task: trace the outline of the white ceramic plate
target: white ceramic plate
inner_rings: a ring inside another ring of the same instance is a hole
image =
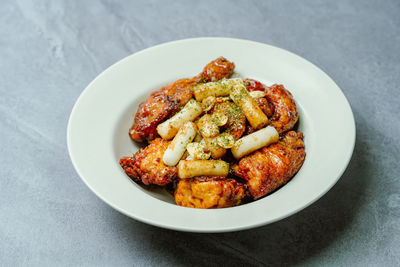
[[[338,180],[347,166],[352,154],[355,142],[355,123],[349,103],[337,85],[320,69],[306,60],[294,54],[279,48],[257,42],[226,38],[198,38],[176,41],[155,46],[126,57],[103,72],[82,92],[71,113],[68,126],[67,138],[69,151],[74,167],[82,179],[97,196],[117,210],[140,221],[161,227],[183,231],[204,232],[220,232],[246,229],[263,225],[279,220],[303,209],[324,195]],[[221,55],[236,64],[236,72],[242,76],[256,79],[266,83],[281,83],[291,91],[297,103],[300,115],[299,130],[304,131],[307,156],[303,166],[289,183],[270,195],[255,202],[232,208],[206,210],[186,208],[175,205],[172,198],[161,191],[150,191],[136,184],[129,179],[119,165],[119,157],[130,155],[139,148],[128,137],[128,131],[133,121],[133,116],[139,104],[153,91],[168,83],[184,77],[191,77],[198,74],[207,63]]]

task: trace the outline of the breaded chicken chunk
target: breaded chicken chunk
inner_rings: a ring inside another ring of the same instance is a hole
[[[225,208],[240,205],[244,197],[246,196],[245,185],[233,179],[217,177],[207,177],[203,176],[190,179],[183,179],[179,181],[175,194],[175,200],[178,205],[186,207],[206,209],[215,208]]]
[[[301,167],[305,159],[306,154],[304,149],[303,134],[300,132],[289,131],[284,136],[280,142],[264,147],[241,159],[238,164],[232,166],[232,169],[236,175],[246,180],[247,180],[249,190],[252,196],[256,199],[260,198],[272,192],[289,181],[298,171]]]
[[[136,113],[133,124],[129,131],[129,134],[132,140],[139,142],[150,141],[158,137],[156,129],[157,125],[173,115],[193,97],[192,87],[199,83],[219,80],[225,78],[229,78],[233,73],[235,65],[222,57],[220,57],[206,65],[201,74],[191,79],[182,79],[167,85],[161,89],[152,93],[143,103],[141,103]]]
[[[174,167],[166,166],[163,162],[162,157],[170,142],[165,140],[158,138],[151,142],[148,146],[134,154],[133,157],[125,157],[120,159],[120,165],[125,171],[127,175],[137,182],[141,182],[146,185],[153,184],[162,186],[167,184],[173,181],[177,176],[177,168],[173,166]]]

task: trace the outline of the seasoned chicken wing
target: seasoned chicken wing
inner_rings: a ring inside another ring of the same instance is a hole
[[[232,166],[232,169],[236,175],[246,180],[247,180],[249,190],[252,196],[256,199],[264,196],[285,184],[296,174],[301,167],[305,159],[305,153],[303,140],[303,133],[291,131],[284,135],[283,139],[279,142],[263,148],[241,159],[238,164]]]
[[[281,134],[293,128],[297,121],[299,117],[295,101],[294,101],[293,97],[289,91],[285,89],[283,85],[275,85],[268,87],[257,81],[252,79],[247,79],[243,82],[245,82],[246,88],[250,91],[265,91],[267,100],[272,104],[273,108],[273,114],[270,118],[270,125],[276,128],[279,134]],[[267,112],[263,108],[264,113]]]
[[[205,176],[188,179],[183,179],[179,181],[175,194],[175,200],[178,205],[186,207],[207,209],[212,208],[222,208],[235,206],[241,204],[244,197],[246,196],[245,185],[233,179],[228,179],[217,177],[203,177]]]
[[[215,81],[225,78],[229,78],[232,74],[235,65],[224,58],[220,57],[206,65],[201,74],[191,79],[182,79],[168,85],[159,90],[154,92],[142,103],[140,105],[135,116],[134,122],[129,132],[131,139],[138,142],[150,141],[158,137],[156,126],[169,117],[173,115],[192,98],[193,94],[191,88],[198,83],[203,82]]]
[[[235,64],[229,61],[223,57],[220,57],[213,61],[212,61],[205,66],[202,72],[202,73],[195,77],[194,78],[198,83],[203,82],[208,82],[217,81],[225,78],[229,78],[233,73],[235,66]]]
[[[192,97],[192,91],[189,89],[196,83],[191,79],[182,79],[170,84],[169,84],[161,89],[154,92],[144,102],[140,104],[135,116],[134,123],[129,132],[130,136],[134,141],[141,142],[146,140],[150,141],[159,136],[156,130],[157,125],[178,111],[180,107],[186,104]]]
[[[163,162],[162,157],[170,142],[165,140],[158,138],[151,142],[148,146],[134,154],[133,157],[125,157],[120,159],[120,163],[121,167],[125,170],[126,174],[130,177],[135,181],[140,182],[147,185],[154,184],[162,186],[167,184],[173,181],[173,179],[177,177],[177,168],[175,167],[166,166]]]

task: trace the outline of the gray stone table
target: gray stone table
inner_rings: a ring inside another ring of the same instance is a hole
[[[0,13],[0,266],[223,266],[303,265],[308,266],[400,266],[400,141],[400,1],[279,1],[55,1],[11,0],[1,2]],[[221,234],[198,234],[170,231],[140,223],[117,212],[98,199],[84,184],[73,169],[66,147],[66,126],[71,109],[79,94],[96,75],[116,61],[139,50],[167,41],[200,36],[219,36],[243,38],[271,44],[294,52],[316,64],[329,74],[343,90],[352,106],[357,126],[357,140],[354,154],[347,170],[333,189],[313,205],[288,218],[270,225],[247,231]]]

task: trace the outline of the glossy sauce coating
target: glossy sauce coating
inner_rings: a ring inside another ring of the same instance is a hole
[[[190,89],[195,83],[192,79],[181,79],[164,87],[157,91],[152,93],[148,99],[141,103],[136,113],[133,125],[129,131],[130,136],[134,141],[141,142],[146,140],[150,141],[159,136],[155,127],[159,124],[177,112],[181,106],[183,106],[191,99],[193,95]]]
[[[204,82],[211,82],[220,80],[225,78],[229,78],[233,73],[235,66],[234,62],[229,62],[228,60],[223,57],[219,57],[206,65],[201,73],[197,76],[193,78],[197,83]]]
[[[222,208],[240,205],[243,199],[246,195],[245,190],[245,185],[233,179],[226,179],[218,177],[207,177],[203,176],[189,179],[180,180],[174,195],[176,203],[181,206],[193,208],[209,209],[210,208]]]
[[[225,78],[229,78],[233,73],[235,65],[222,57],[220,57],[215,60],[207,64],[200,74],[191,79],[182,79],[168,85],[157,91],[152,93],[144,102],[140,104],[135,116],[134,122],[128,133],[133,140],[139,142],[150,141],[158,137],[156,129],[157,125],[173,115],[193,97],[192,87],[197,84],[203,82],[216,81]]]
[[[281,135],[279,142],[265,146],[242,158],[238,161],[233,158],[231,153],[224,154],[231,147],[221,148],[225,143],[215,144],[225,152],[212,158],[219,158],[225,155],[224,160],[228,162],[226,169],[230,168],[228,163],[234,164],[230,169],[236,175],[235,179],[225,178],[227,171],[221,176],[196,176],[200,175],[220,175],[215,173],[197,173],[184,179],[179,179],[177,166],[168,166],[163,163],[163,156],[171,142],[158,138],[157,126],[177,113],[193,96],[193,87],[201,83],[214,82],[232,76],[235,65],[224,58],[220,57],[206,65],[200,74],[190,79],[182,79],[167,85],[151,94],[139,107],[129,133],[132,140],[142,142],[147,141],[151,143],[131,157],[120,158],[120,165],[133,180],[147,185],[153,184],[163,186],[167,185],[175,188],[174,197],[177,204],[186,207],[207,209],[231,207],[242,204],[247,197],[251,195],[254,199],[258,199],[274,191],[289,181],[300,169],[305,159],[305,153],[302,133],[291,131],[298,119],[298,114],[296,104],[290,92],[281,85],[275,85],[268,87],[255,80],[249,79],[243,80],[247,91],[261,91],[265,93],[254,93],[251,99],[260,108],[259,117],[266,115],[269,119],[268,125],[276,128],[275,136]],[[224,134],[236,140],[255,131],[249,124],[245,114],[239,106],[223,95],[222,97],[215,97],[202,104],[202,114],[209,114],[219,128],[217,133]],[[202,137],[208,146],[206,152],[212,154],[210,149],[212,142],[208,142],[205,138],[219,140],[220,135],[211,138],[206,135]],[[199,171],[201,166],[187,166]],[[200,117],[193,122],[199,122]],[[245,183],[239,182],[242,178]],[[163,135],[165,139],[169,138]]]
[[[305,154],[303,138],[303,134],[300,132],[290,131],[284,135],[283,139],[277,143],[264,147],[241,159],[237,165],[232,166],[232,169],[236,175],[246,180],[247,180],[249,190],[252,196],[257,199],[266,195],[272,192],[289,181],[298,171],[301,167],[305,159]]]
[[[265,114],[266,114],[268,118],[271,118],[273,116],[274,112],[274,107],[265,97],[262,97],[260,98],[255,99],[255,100],[258,105],[264,113]]]
[[[252,79],[247,79],[244,81],[246,87],[248,91],[257,91],[257,90],[266,92],[266,98],[273,107],[273,114],[270,118],[270,125],[276,128],[279,134],[286,132],[294,127],[299,117],[296,105],[292,95],[289,91],[285,89],[283,85],[275,85],[268,87],[257,81]],[[270,112],[270,108],[264,108],[263,111],[266,112]]]
[[[148,146],[134,154],[133,157],[125,157],[120,159],[120,163],[121,167],[125,170],[126,174],[134,180],[134,181],[141,182],[146,185],[153,184],[162,186],[172,182],[177,176],[177,169],[175,166],[171,167],[164,164],[162,158],[169,145],[170,141],[166,141],[160,138],[157,138],[151,142]]]
[[[228,122],[222,128],[222,132],[226,132],[232,134],[233,136],[236,140],[240,138],[243,134],[245,130],[246,122],[246,118],[244,114],[238,106],[232,102],[227,101],[223,101],[223,102],[216,103],[213,109],[211,110],[211,114],[220,112],[224,114],[228,117]]]

